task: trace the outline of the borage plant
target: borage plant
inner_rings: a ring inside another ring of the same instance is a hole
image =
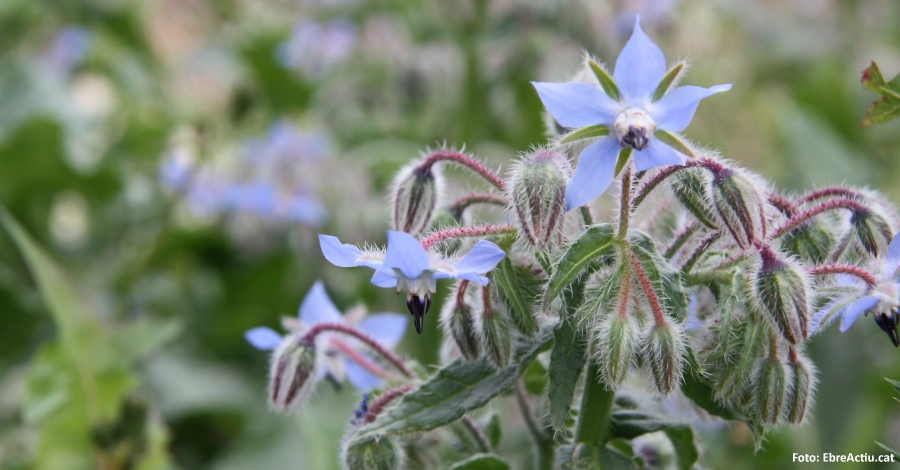
[[[729,89],[729,84],[707,88],[676,85],[686,68],[683,61],[667,69],[662,51],[641,31],[638,21],[611,74],[590,56],[574,82],[533,84],[551,115],[565,132],[551,144],[520,156],[503,179],[467,154],[442,147],[401,170],[393,188],[392,227],[385,250],[350,246],[329,235],[319,236],[324,257],[337,266],[373,268],[372,284],[405,293],[409,311],[420,334],[439,281],[456,282],[440,313],[449,360],[432,374],[390,352],[406,322],[394,316],[342,318],[317,283],[298,320],[285,321],[292,333],[284,338],[268,328],[251,330],[247,339],[260,349],[273,349],[269,400],[277,410],[297,407],[323,377],[335,382],[347,379],[365,394],[342,446],[342,463],[348,470],[440,466],[443,459],[457,460],[453,468],[508,468],[495,453],[498,421],[477,419],[477,410],[511,390],[533,439],[536,468],[640,468],[667,448],[682,469],[693,468],[700,456],[689,420],[674,416],[668,401],[682,396],[710,415],[747,424],[760,445],[765,432],[777,426],[803,424],[813,402],[818,374],[803,348],[809,337],[839,317],[841,331],[868,313],[897,346],[900,251],[897,214],[886,200],[870,191],[831,186],[795,198],[777,193],[765,180],[710,151],[699,148],[678,133],[688,126],[701,99]],[[470,170],[491,185],[491,192],[468,194],[444,207],[441,166],[450,162]],[[463,213],[474,203],[504,206],[513,223],[466,226]],[[599,217],[587,205],[612,186],[619,200],[613,213]],[[632,439],[661,431],[672,444],[637,448]],[[457,221],[454,226],[433,229],[437,219]],[[525,373],[539,380],[523,386]],[[579,156],[574,172],[568,158]]]

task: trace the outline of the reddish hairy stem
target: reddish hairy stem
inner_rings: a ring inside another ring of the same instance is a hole
[[[469,282],[468,280],[461,280],[458,284],[455,299],[457,305],[463,305],[465,301],[465,295]]]
[[[861,199],[862,195],[858,192],[848,188],[840,187],[826,187],[807,194],[797,199],[792,205],[795,207],[820,199],[830,197],[837,197],[855,199]]]
[[[471,169],[500,190],[505,190],[506,185],[500,177],[481,163],[469,156],[461,152],[446,149],[435,151],[426,156],[421,166],[429,167],[439,162],[444,161],[452,162]]]
[[[408,378],[415,378],[416,374],[410,369],[400,357],[382,345],[376,340],[370,336],[355,328],[339,323],[319,323],[312,326],[301,339],[301,341],[309,344],[313,344],[317,335],[324,332],[329,331],[341,333],[354,337],[373,349],[392,364]]]
[[[336,337],[332,337],[330,342],[350,359],[358,364],[365,369],[378,377],[386,378],[397,377],[383,368],[373,360],[367,357],[345,342]]]
[[[794,212],[793,203],[787,198],[777,194],[772,193],[768,193],[767,196],[770,204],[777,208],[782,214],[789,218],[793,216]]]
[[[674,238],[671,245],[665,251],[663,256],[667,259],[671,259],[684,245],[697,230],[700,224],[696,222],[692,222],[681,232]]]
[[[873,274],[862,268],[853,265],[836,264],[815,266],[808,269],[809,273],[818,276],[833,274],[846,274],[854,276],[864,281],[871,287],[875,286],[877,284],[877,280]]]
[[[621,186],[620,209],[619,230],[618,234],[620,239],[624,239],[626,237],[628,228],[632,203],[631,193],[632,187],[632,170],[630,164],[625,167],[622,176]]]
[[[707,249],[721,237],[722,233],[721,231],[714,231],[710,233],[700,241],[694,250],[685,262],[681,269],[685,273],[689,272]]]
[[[423,248],[427,250],[436,244],[451,239],[471,237],[477,237],[498,234],[515,230],[514,224],[499,224],[497,225],[475,226],[459,227],[443,230],[433,233],[421,241]]]
[[[663,181],[677,172],[687,168],[701,166],[701,163],[695,160],[690,160],[684,165],[670,165],[665,167],[645,183],[641,187],[633,201],[634,208],[635,207],[639,206],[648,195],[654,189]]]
[[[662,326],[667,324],[665,316],[658,298],[652,286],[652,282],[647,275],[635,254],[630,249],[626,249],[632,269],[646,295],[657,326]]]
[[[506,206],[507,201],[503,196],[491,193],[470,193],[459,198],[449,205],[448,210],[458,218],[462,216],[463,212],[471,205],[481,203],[498,205],[499,206]]]
[[[827,211],[839,209],[848,209],[854,211],[867,211],[868,209],[862,204],[856,201],[847,199],[835,199],[813,207],[798,214],[791,218],[780,227],[773,232],[771,239],[777,239],[798,226],[818,215]]]
[[[385,407],[397,398],[402,396],[410,391],[414,388],[412,384],[405,384],[388,390],[378,397],[371,405],[365,417],[365,423],[367,424],[373,422],[378,415],[382,412]]]

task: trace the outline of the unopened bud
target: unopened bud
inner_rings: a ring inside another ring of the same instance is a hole
[[[487,354],[487,358],[498,368],[507,367],[511,354],[511,335],[509,323],[502,309],[502,304],[491,297],[490,288],[483,288],[482,293],[483,310],[480,314],[482,343]]]
[[[789,232],[781,238],[781,249],[790,254],[794,255],[803,260],[807,260],[815,264],[819,264],[825,262],[834,247],[835,241],[834,235],[825,222],[816,219],[801,225]]]
[[[711,198],[708,177],[702,169],[689,168],[678,171],[669,178],[671,189],[676,199],[703,224],[712,228],[717,228],[716,217],[710,205]]]
[[[416,235],[428,227],[440,202],[443,191],[444,181],[438,167],[432,164],[424,164],[420,160],[402,168],[395,178],[392,189],[392,226],[393,230],[406,232],[412,235]]]
[[[656,387],[661,394],[668,395],[678,389],[682,376],[686,347],[681,326],[671,321],[664,324],[656,324],[650,328],[644,343],[644,350],[643,354],[645,362],[649,363]]]
[[[269,395],[270,405],[277,410],[286,411],[297,408],[303,404],[310,395],[318,380],[318,371],[317,352],[314,343],[305,341],[301,336],[295,334],[286,338],[273,354],[270,374]]]
[[[553,149],[540,149],[522,157],[512,168],[508,185],[508,198],[513,213],[521,229],[520,232],[529,245],[540,251],[546,246],[560,243],[566,210],[565,196],[566,188],[572,170],[568,160],[562,155]]]
[[[473,310],[465,298],[468,282],[464,280],[459,282],[453,295],[446,299],[441,314],[441,324],[446,336],[452,338],[463,357],[470,361],[476,360],[480,354],[480,344]]]
[[[342,460],[342,469],[347,470],[400,470],[406,468],[406,455],[404,450],[394,437],[388,436],[368,436],[352,438],[344,445]]]
[[[749,177],[739,170],[722,167],[713,175],[712,190],[714,206],[721,221],[729,231],[738,245],[744,248],[748,248],[762,238],[762,230],[764,222],[764,207],[756,187]]]
[[[814,400],[815,389],[817,380],[815,367],[809,359],[801,353],[794,352],[791,362],[791,366],[793,374],[793,392],[790,401],[790,405],[787,411],[787,418],[790,423],[795,424],[799,424],[803,423],[808,408]]]
[[[639,326],[633,316],[629,314],[621,315],[617,313],[610,313],[597,324],[593,333],[593,355],[594,363],[598,365],[604,382],[608,388],[614,390],[623,383],[631,367],[635,363],[640,333]]]
[[[893,236],[892,230],[888,222],[881,215],[874,211],[870,210],[861,209],[854,211],[851,217],[850,223],[852,231],[861,248],[867,253],[874,257],[878,257],[880,253],[886,253]]]
[[[791,394],[791,388],[793,384],[792,370],[778,358],[773,355],[761,361],[755,378],[753,388],[754,412],[757,420],[763,423],[772,425],[778,423],[782,416],[785,404]]]
[[[797,267],[780,257],[767,246],[763,246],[760,251],[762,263],[755,280],[755,293],[758,304],[788,342],[796,344],[808,338],[808,292],[807,281],[802,273]]]

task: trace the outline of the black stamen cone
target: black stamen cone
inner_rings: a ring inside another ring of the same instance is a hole
[[[644,127],[639,129],[629,125],[629,129],[627,133],[622,139],[623,142],[636,150],[643,150],[649,143],[649,139],[647,135],[647,131]]]
[[[895,347],[900,347],[900,335],[898,335],[898,322],[900,322],[900,314],[895,310],[887,314],[878,314],[874,316],[876,322],[883,331],[887,333]]]
[[[416,330],[418,334],[422,334],[424,325],[424,315],[427,313],[431,306],[431,298],[427,295],[422,298],[417,295],[413,296],[408,296],[407,305],[409,311],[413,317]]]

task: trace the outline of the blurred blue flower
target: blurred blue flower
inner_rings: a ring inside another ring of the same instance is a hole
[[[192,158],[183,149],[175,148],[167,152],[163,159],[160,168],[160,180],[164,187],[170,191],[177,192],[185,190],[188,186],[191,180],[194,168]]]
[[[236,212],[249,212],[270,220],[276,220],[297,222],[312,226],[318,226],[324,221],[326,214],[324,206],[316,200],[301,193],[294,194],[284,193],[267,181],[257,181],[249,183],[231,183],[227,189],[224,207],[228,210]]]
[[[61,73],[67,74],[73,70],[86,57],[90,50],[91,40],[90,34],[86,29],[79,26],[70,25],[63,28],[56,34],[47,50],[43,54],[44,60],[54,69]]]
[[[364,393],[357,409],[354,409],[354,418],[350,423],[355,426],[360,426],[364,424],[369,411],[368,400],[369,402],[369,395]]]
[[[584,148],[566,194],[568,210],[587,204],[605,191],[613,181],[618,155],[626,147],[633,149],[636,169],[642,171],[661,165],[684,164],[687,156],[658,140],[653,134],[658,130],[677,132],[683,130],[690,122],[701,99],[730,89],[732,85],[720,85],[707,89],[694,86],[676,87],[654,102],[653,97],[666,72],[665,58],[658,46],[649,39],[640,28],[639,17],[635,17],[633,34],[617,58],[613,77],[619,90],[618,101],[610,97],[598,86],[584,82],[552,83],[532,82],[544,105],[560,125],[569,129],[604,124],[610,131],[610,135]]]
[[[313,325],[324,323],[338,323],[353,327],[375,339],[378,343],[391,350],[400,342],[407,328],[407,317],[394,313],[382,313],[363,316],[361,311],[353,312],[343,316],[328,296],[321,281],[317,281],[301,303],[298,314],[299,322],[292,319],[286,319],[285,324],[293,333],[286,337],[267,327],[256,327],[245,332],[245,339],[254,347],[260,350],[269,351],[278,348],[284,341],[294,341]],[[337,383],[343,383],[345,379],[362,392],[382,386],[384,378],[389,375],[371,356],[363,352],[365,348],[358,340],[334,333],[322,333],[316,337],[316,346],[323,363],[319,371],[321,377],[329,376]]]
[[[290,38],[279,45],[275,52],[277,60],[286,68],[300,71],[310,76],[319,76],[328,72],[345,59],[350,56],[356,45],[358,32],[355,25],[347,19],[339,18],[324,24],[314,21],[303,21],[296,25]]]
[[[250,142],[247,154],[248,163],[261,165],[285,163],[298,164],[302,161],[317,160],[323,158],[328,154],[330,146],[329,139],[323,132],[307,132],[301,131],[288,120],[282,119],[270,125],[266,138]]]
[[[418,240],[405,232],[387,231],[388,241],[386,253],[366,250],[364,251],[353,245],[343,244],[335,236],[319,235],[321,249],[326,259],[337,266],[344,267],[366,266],[375,270],[371,282],[377,286],[387,288],[396,288],[397,293],[405,291],[407,295],[407,306],[414,320],[417,333],[422,333],[424,315],[429,311],[431,303],[431,295],[436,292],[436,280],[449,278],[462,279],[484,286],[489,283],[489,279],[482,274],[491,271],[505,256],[505,252],[494,243],[484,240],[478,241],[474,246],[463,258],[456,260],[443,259],[426,251]]]
[[[626,37],[631,30],[631,26],[636,15],[640,15],[645,25],[656,25],[663,23],[671,17],[674,9],[680,2],[680,0],[643,0],[628,2],[624,7],[625,9],[615,16],[613,23],[614,29],[617,37],[622,38]]]
[[[887,333],[894,345],[900,347],[900,338],[897,327],[900,322],[900,271],[900,233],[891,240],[886,259],[875,260],[875,268],[877,284],[870,287],[858,278],[843,274],[835,276],[837,287],[843,291],[843,295],[838,295],[815,313],[811,321],[810,330],[814,333],[826,327],[836,318],[841,317],[840,332],[846,332],[862,314],[872,313],[875,321],[882,330]]]

